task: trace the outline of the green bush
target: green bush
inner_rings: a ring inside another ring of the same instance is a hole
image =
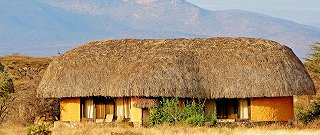
[[[200,115],[196,115],[186,118],[184,121],[184,123],[187,123],[191,125],[192,126],[203,126],[206,120],[206,117],[204,115],[198,114]]]
[[[12,81],[6,72],[0,72],[0,96],[3,96],[12,92],[13,90],[13,85]]]
[[[210,121],[212,125],[217,125],[219,123],[216,115],[217,115],[216,110],[217,109],[214,109],[211,117]]]
[[[164,113],[165,113],[164,117],[165,122],[170,124],[171,125],[178,123],[181,119],[182,115],[182,109],[179,105],[179,101],[178,98],[172,98],[170,99],[166,99],[164,100],[162,108]]]
[[[13,100],[11,94],[13,91],[13,84],[11,79],[8,75],[4,70],[3,67],[0,62],[0,125],[2,124],[9,115],[9,108],[11,108],[10,106]]]
[[[164,123],[165,120],[167,116],[166,115],[163,111],[164,110],[160,107],[155,107],[151,109],[150,110],[150,115],[147,122],[149,126],[152,126]]]
[[[316,99],[312,104],[311,108],[307,109],[297,108],[297,112],[296,114],[298,119],[301,120],[306,123],[312,122],[317,119],[320,118],[320,99]]]
[[[183,123],[187,123],[193,126],[203,126],[206,120],[205,113],[204,115],[204,110],[205,102],[201,102],[199,99],[199,103],[196,103],[195,100],[190,101],[192,102],[187,102],[184,108],[183,109],[183,117],[182,121]]]
[[[51,134],[51,133],[50,129],[51,125],[50,123],[45,123],[47,122],[37,125],[33,125],[27,128],[27,135],[47,135]]]
[[[198,104],[194,100],[190,102],[187,102],[185,106],[180,106],[179,104],[179,100],[176,98],[172,98],[170,99],[163,99],[158,107],[151,108],[150,111],[150,115],[148,121],[148,126],[152,126],[160,124],[167,123],[170,125],[172,125],[180,123],[185,123],[189,124],[193,126],[203,126],[206,120],[204,109],[205,102],[201,102],[200,99]]]
[[[150,115],[148,120],[148,124],[151,126],[157,125],[158,124],[167,123],[171,125],[178,123],[180,121],[182,113],[181,111],[181,107],[179,107],[179,102],[177,98],[166,99],[162,98],[164,99],[161,101],[160,100],[160,105],[159,107],[155,107],[150,109]]]

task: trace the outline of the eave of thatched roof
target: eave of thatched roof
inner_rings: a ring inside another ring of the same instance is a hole
[[[290,48],[269,40],[250,38],[206,38],[200,39],[179,39],[143,40],[137,39],[111,40],[91,42],[70,51],[56,58],[49,66],[40,84],[37,92],[39,96],[48,97],[69,97],[102,96],[120,97],[124,96],[163,97],[229,98],[258,97],[271,97],[314,94],[315,90],[314,85],[303,65]]]
[[[149,108],[159,106],[160,102],[158,99],[142,98],[141,98],[133,104],[134,107],[139,108]]]

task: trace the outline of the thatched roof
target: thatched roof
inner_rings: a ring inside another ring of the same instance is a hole
[[[270,97],[315,94],[315,90],[314,85],[306,70],[301,62],[295,55],[290,48],[269,40],[250,38],[209,38],[205,39],[179,39],[143,40],[137,39],[111,40],[91,42],[67,52],[55,59],[49,66],[38,89],[39,96],[48,97],[70,97],[103,96],[119,97],[128,96],[157,97],[161,96],[166,97],[188,97],[207,98],[266,97]]]
[[[134,107],[139,108],[149,108],[159,106],[160,102],[159,99],[142,98],[141,98],[133,104]]]

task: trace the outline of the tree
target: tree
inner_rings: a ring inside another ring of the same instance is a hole
[[[309,55],[308,53],[308,58],[305,62],[305,66],[308,71],[316,74],[320,74],[320,42],[317,42],[311,45],[311,51],[312,51]]]
[[[304,63],[305,66],[307,70],[315,84],[316,90],[318,91],[320,87],[320,42],[315,42],[317,43],[312,44],[310,48],[311,48],[311,53],[308,54],[308,58]]]
[[[304,65],[313,81],[314,82],[317,93],[317,95],[315,96],[299,96],[297,102],[295,103],[296,105],[295,110],[297,118],[305,122],[306,123],[311,122],[320,117],[320,103],[319,92],[318,92],[320,88],[320,42],[316,42],[310,46],[311,51],[308,55],[308,59],[304,62]]]

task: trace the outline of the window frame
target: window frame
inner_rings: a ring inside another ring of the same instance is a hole
[[[89,122],[89,121],[92,122],[96,122],[97,118],[97,105],[100,101],[103,104],[104,108],[104,115],[105,115],[103,119],[99,119],[97,120],[102,120],[106,119],[107,111],[106,112],[107,106],[108,103],[113,105],[113,115],[115,116],[113,116],[115,119],[116,107],[115,100],[114,98],[102,97],[81,97],[80,100],[80,121]],[[94,99],[93,100],[93,118],[87,118],[83,117],[86,115],[84,115],[85,111],[85,101],[90,98]]]

